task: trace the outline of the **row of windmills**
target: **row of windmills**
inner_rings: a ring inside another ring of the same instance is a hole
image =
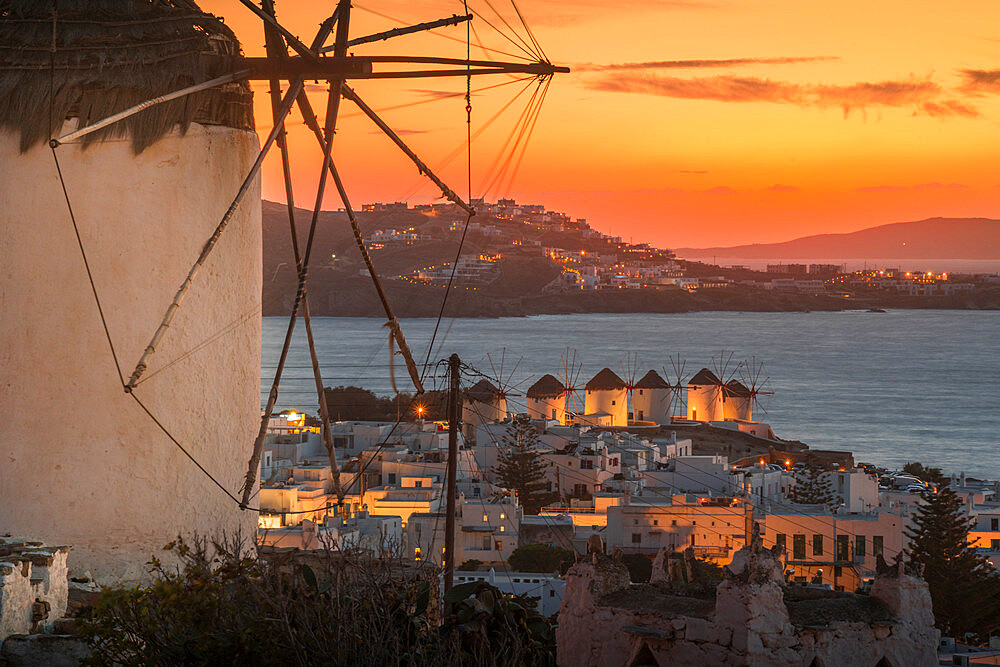
[[[609,368],[603,368],[581,387],[573,379],[574,373],[565,373],[562,379],[546,373],[527,389],[523,404],[512,412],[525,411],[531,418],[553,420],[563,424],[575,423],[608,426],[649,426],[687,420],[703,422],[720,421],[755,422],[755,413],[762,412],[761,399],[773,393],[767,389],[768,379],[762,377],[762,366],[755,361],[738,363],[734,374],[726,373],[727,364],[715,363],[716,371],[704,367],[688,380],[684,380],[682,364],[675,363],[674,382],[668,382],[657,370],[650,369],[636,381],[634,369],[624,369],[625,378]],[[467,391],[466,423],[502,420],[508,412],[507,397],[517,395],[484,379]]]

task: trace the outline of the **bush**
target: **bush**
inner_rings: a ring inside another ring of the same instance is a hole
[[[623,562],[628,569],[631,581],[634,583],[645,583],[649,581],[652,573],[652,562],[650,558],[640,554],[625,554],[623,558]]]
[[[529,544],[521,546],[514,550],[508,560],[511,569],[522,572],[554,573],[555,572],[565,573],[576,560],[576,552],[546,544]]]
[[[437,572],[420,564],[332,551],[288,553],[266,557],[238,543],[210,543],[196,539],[190,544],[180,540],[167,546],[180,564],[172,570],[155,559],[149,564],[153,582],[144,587],[103,590],[97,603],[80,618],[81,631],[93,649],[92,664],[149,665],[200,664],[270,665],[275,664],[399,665],[448,664],[489,665],[554,662],[554,647],[545,642],[553,630],[545,620],[489,587],[475,591],[478,602],[467,601],[452,590],[444,622],[440,622]]]

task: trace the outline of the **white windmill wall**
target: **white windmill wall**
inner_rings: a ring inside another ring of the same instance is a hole
[[[627,389],[609,389],[585,390],[585,414],[592,414],[603,412],[611,415],[611,425],[616,426],[627,426],[628,415],[627,394]]]
[[[255,534],[256,513],[242,511],[177,449],[120,386],[49,150],[43,142],[21,155],[18,137],[0,129],[0,304],[1,411],[9,417],[3,431],[3,462],[0,468],[0,532],[33,537],[46,543],[71,545],[70,571],[90,571],[101,583],[142,578],[145,562],[178,534]],[[82,149],[76,144],[56,149],[123,373],[127,379],[177,289],[226,209],[257,153],[259,142],[254,132],[192,124],[184,137],[175,131],[135,156],[130,141],[112,141]],[[261,209],[259,183],[252,187],[185,299],[135,393],[195,457],[233,493],[239,489],[260,416]]]
[[[730,395],[725,397],[724,406],[724,419],[729,420],[752,421],[752,402],[749,396]]]
[[[463,403],[463,409],[462,420],[465,425],[474,427],[482,424],[486,424],[504,420],[507,415],[507,407],[506,398],[498,396],[488,401],[482,401],[467,397]]]
[[[670,423],[671,388],[652,387],[635,388],[632,393],[632,408],[633,418],[637,421],[650,421],[662,424]]]
[[[724,413],[722,399],[722,390],[718,385],[711,384],[707,385],[688,385],[687,394],[687,418],[692,420],[705,421],[718,421],[724,419]]]
[[[528,415],[532,419],[554,419],[558,420],[560,424],[566,424],[566,396],[564,392],[555,396],[541,397],[536,398],[532,397],[526,397],[526,407]]]

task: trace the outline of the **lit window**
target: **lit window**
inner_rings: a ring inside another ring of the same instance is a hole
[[[483,522],[488,522],[488,514],[484,513],[482,518]]]
[[[501,525],[499,527],[499,532],[503,533],[504,531],[505,533],[505,526]]]
[[[499,516],[500,519],[503,520],[505,519],[505,513],[503,512],[501,512]]]

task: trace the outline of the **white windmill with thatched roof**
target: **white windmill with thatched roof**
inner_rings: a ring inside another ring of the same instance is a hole
[[[254,534],[261,453],[295,323],[301,315],[309,343],[325,440],[339,500],[343,497],[310,322],[306,287],[314,234],[328,180],[334,183],[387,317],[391,346],[400,350],[417,393],[423,390],[421,376],[375,271],[332,153],[341,100],[349,100],[470,218],[476,211],[436,176],[350,85],[351,81],[450,76],[468,82],[484,74],[524,74],[541,87],[558,71],[540,51],[523,62],[485,61],[463,58],[364,55],[362,46],[394,37],[471,21],[471,14],[351,38],[351,2],[341,0],[307,46],[276,20],[273,0],[239,1],[262,20],[267,57],[243,57],[238,40],[221,19],[200,10],[193,0],[132,0],[128,2],[6,0],[0,11],[0,195],[4,217],[0,253],[5,272],[0,354],[4,361],[4,410],[9,414],[33,414],[63,393],[56,417],[13,420],[6,428],[4,467],[0,476],[0,531],[73,546],[71,568],[90,571],[102,582],[142,578],[150,556],[179,534]],[[298,281],[284,345],[263,415],[260,410],[261,258],[260,167],[272,146],[279,146]],[[309,232],[299,245],[284,123],[296,105],[324,156]],[[254,129],[249,80],[267,81],[272,95],[271,129],[262,145]],[[304,88],[307,79],[329,82],[324,119],[317,119]]]
[[[668,424],[671,420],[671,409],[673,402],[673,391],[671,385],[664,380],[662,376],[654,370],[650,370],[635,383],[632,393],[632,409],[633,417],[636,422],[650,421],[660,424]]]
[[[594,422],[601,425],[616,426],[628,426],[628,407],[627,403],[628,387],[625,381],[609,368],[605,367],[585,384],[585,416],[589,422]]]

